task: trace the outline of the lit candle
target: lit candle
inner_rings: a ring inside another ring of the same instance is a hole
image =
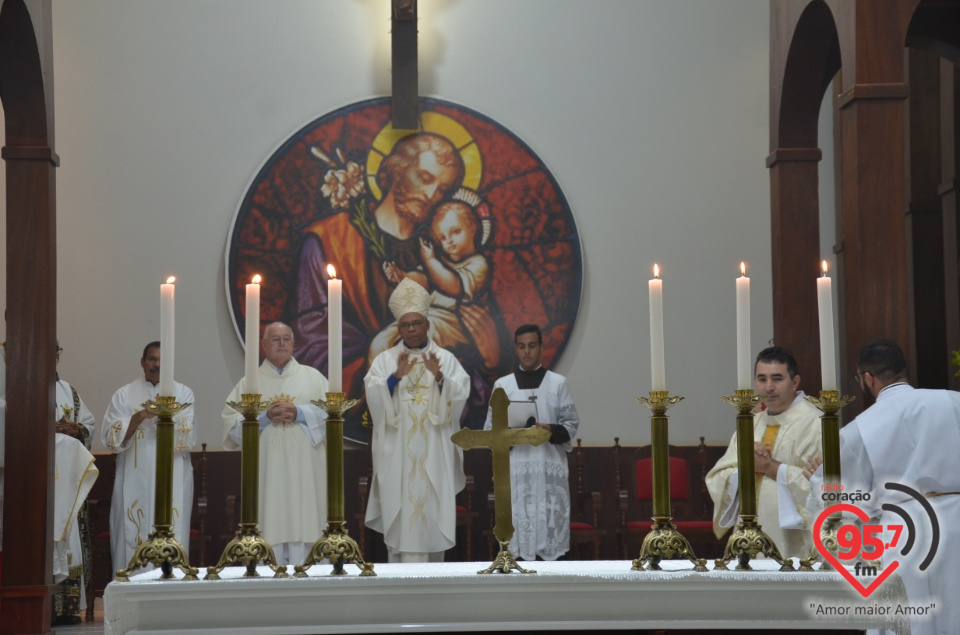
[[[253,277],[251,283],[246,285],[245,346],[244,394],[260,394],[259,385],[259,359],[260,331],[259,325],[260,317],[260,288],[261,276],[258,274]]]
[[[822,391],[837,390],[836,365],[834,342],[834,334],[832,292],[832,284],[831,279],[827,274],[827,264],[825,260],[822,262],[823,276],[817,279],[817,288],[819,323],[822,384]]]
[[[327,270],[330,277],[328,284],[328,339],[329,357],[328,372],[329,388],[330,392],[342,392],[342,281],[336,278],[336,271],[333,265],[328,265]]]
[[[161,285],[161,361],[159,391],[160,396],[175,397],[174,382],[174,354],[175,344],[174,317],[175,277],[170,276],[165,283]]]
[[[654,264],[654,278],[648,281],[648,286],[650,321],[651,362],[652,380],[652,391],[666,391],[665,383],[664,341],[663,326],[662,281],[659,277],[659,266]]]
[[[750,279],[745,276],[745,264],[741,262],[741,275],[736,281],[736,317],[737,351],[737,389],[753,389],[753,380],[751,366],[750,333]]]

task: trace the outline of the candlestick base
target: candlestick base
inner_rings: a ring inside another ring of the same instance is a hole
[[[155,525],[154,531],[149,534],[148,539],[138,546],[126,569],[116,570],[115,582],[128,582],[131,573],[150,564],[161,569],[162,573],[160,579],[165,580],[175,579],[173,572],[174,567],[180,569],[184,574],[183,581],[191,581],[198,580],[199,569],[189,565],[187,552],[175,537],[171,525]]]
[[[654,524],[646,536],[642,544],[639,558],[632,561],[632,571],[639,571],[643,570],[652,571],[658,571],[662,570],[659,564],[662,559],[673,559],[677,555],[690,561],[695,564],[694,572],[707,572],[706,560],[697,558],[689,542],[672,523],[670,517],[653,517]]]
[[[795,571],[791,559],[785,559],[771,538],[764,532],[754,517],[741,514],[740,520],[728,541],[722,558],[715,560],[714,570],[728,570],[726,565],[735,559],[739,562],[735,570],[752,570],[749,561],[761,553],[781,565],[780,571]]]
[[[838,557],[840,547],[837,538],[838,532],[842,522],[842,517],[832,515],[826,519],[821,527],[820,534],[820,542],[828,551]],[[809,572],[814,571],[813,564],[820,562],[819,570],[824,571],[835,570],[829,561],[825,560],[815,545],[814,545],[806,559],[800,560],[800,571]]]
[[[333,566],[332,575],[345,575],[344,564],[348,562],[355,564],[361,569],[360,577],[376,576],[372,564],[364,561],[359,546],[349,535],[342,521],[329,521],[321,539],[314,544],[303,563],[295,566],[294,578],[308,578],[307,570],[312,566],[320,563],[324,558],[328,559]]]
[[[499,573],[508,574],[515,571],[525,574],[536,574],[535,570],[522,568],[517,562],[514,555],[508,550],[509,542],[504,542],[497,539],[500,546],[500,550],[491,566],[486,569],[481,570],[476,573],[483,575],[495,573]]]
[[[262,562],[271,568],[276,579],[288,578],[287,567],[283,565],[278,565],[273,549],[263,538],[257,523],[241,523],[241,527],[237,532],[234,538],[227,544],[217,566],[208,566],[204,580],[220,580],[219,574],[224,568],[238,563],[245,567],[244,578],[260,577],[256,567]]]

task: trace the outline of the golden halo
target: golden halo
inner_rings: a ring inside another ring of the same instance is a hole
[[[428,132],[447,139],[458,150],[464,165],[464,177],[461,186],[476,191],[480,184],[482,173],[482,159],[475,140],[461,124],[450,117],[436,112],[428,111],[421,114],[421,126],[420,130],[394,129],[391,123],[384,126],[372,142],[366,165],[366,170],[368,190],[378,202],[382,198],[383,194],[377,182],[377,175],[384,158],[390,154],[397,142],[406,137],[423,132]]]

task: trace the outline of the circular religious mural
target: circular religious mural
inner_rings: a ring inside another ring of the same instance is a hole
[[[228,237],[226,260],[226,291],[236,325],[244,323],[244,286],[256,273],[263,275],[261,327],[277,319],[291,325],[296,337],[295,359],[328,374],[326,264],[333,264],[343,282],[343,382],[348,399],[363,397],[363,379],[372,358],[398,340],[395,321],[386,304],[391,292],[403,277],[411,277],[431,291],[431,338],[455,354],[472,378],[471,396],[463,415],[464,426],[482,428],[493,381],[515,367],[512,334],[521,324],[536,323],[544,330],[543,362],[547,367],[559,357],[571,334],[579,308],[582,280],[581,246],[574,218],[559,185],[541,160],[513,133],[489,118],[464,107],[437,99],[420,99],[420,129],[394,130],[389,97],[355,103],[316,119],[291,136],[265,162],[243,198]],[[345,436],[367,443],[368,412],[363,401],[346,415]]]

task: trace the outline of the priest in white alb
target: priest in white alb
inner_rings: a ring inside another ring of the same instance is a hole
[[[275,322],[265,328],[262,340],[265,359],[259,368],[259,383],[263,401],[272,405],[260,415],[259,464],[259,522],[263,537],[273,548],[278,564],[303,563],[310,548],[321,536],[327,520],[326,427],[326,412],[309,402],[327,397],[328,381],[317,369],[301,365],[293,358],[294,334],[287,324]],[[242,415],[226,405],[222,412],[224,448],[233,450],[242,447]],[[228,396],[227,401],[240,402],[245,389],[242,378]]]
[[[568,452],[577,433],[580,420],[566,378],[541,366],[542,336],[540,328],[532,323],[516,329],[514,339],[519,365],[516,371],[497,380],[493,388],[503,388],[512,403],[510,408],[520,412],[518,423],[528,427],[537,426],[551,433],[548,442],[538,446],[520,445],[511,448],[510,459],[512,507],[515,532],[508,549],[523,560],[555,560],[569,551],[570,531],[570,510]],[[492,410],[489,409],[485,429],[492,429]]]
[[[460,428],[460,417],[470,390],[468,375],[454,356],[428,339],[430,295],[421,285],[409,278],[404,278],[393,292],[388,304],[397,321],[401,342],[376,356],[364,380],[366,397],[373,424],[371,445],[373,474],[365,520],[366,526],[383,534],[390,562],[442,562],[444,552],[455,545],[456,495],[465,485],[461,450],[449,438]]]
[[[726,452],[706,476],[707,487],[714,504],[714,532],[719,539],[739,520],[739,478],[755,478],[757,482],[757,519],[762,529],[773,541],[785,558],[809,556],[812,545],[812,530],[814,518],[806,506],[811,486],[803,473],[807,460],[822,456],[820,411],[806,400],[799,388],[800,381],[795,358],[781,347],[771,347],[760,352],[755,363],[755,382],[757,394],[765,396],[763,410],[754,416],[755,474],[741,476],[738,472],[737,435],[735,431]]]
[[[159,393],[161,354],[160,342],[154,341],[145,346],[140,362],[144,375],[116,391],[105,414],[101,431],[101,440],[116,456],[116,471],[110,513],[110,538],[114,570],[126,569],[137,548],[153,532],[155,506],[156,474],[157,420],[142,404],[155,401]],[[193,501],[193,471],[189,453],[198,440],[194,424],[195,401],[193,391],[179,382],[173,382],[176,402],[194,404],[174,416],[174,448],[172,506],[172,530],[177,540],[189,554],[190,529]]]
[[[956,469],[960,442],[960,393],[950,390],[915,389],[907,382],[907,362],[901,347],[890,339],[877,339],[866,344],[859,353],[856,378],[863,393],[876,398],[874,403],[840,431],[840,447],[842,492],[853,497],[844,501],[861,509],[881,531],[879,543],[886,547],[879,559],[885,569],[898,562],[896,572],[902,578],[911,607],[927,607],[922,613],[909,615],[911,635],[953,635],[960,632],[960,604],[955,600],[960,579],[960,470]],[[836,503],[822,501],[823,472],[822,468],[811,478],[813,511]],[[913,540],[912,550],[903,546]],[[868,549],[864,531],[864,550]],[[912,522],[904,528],[906,518]]]

